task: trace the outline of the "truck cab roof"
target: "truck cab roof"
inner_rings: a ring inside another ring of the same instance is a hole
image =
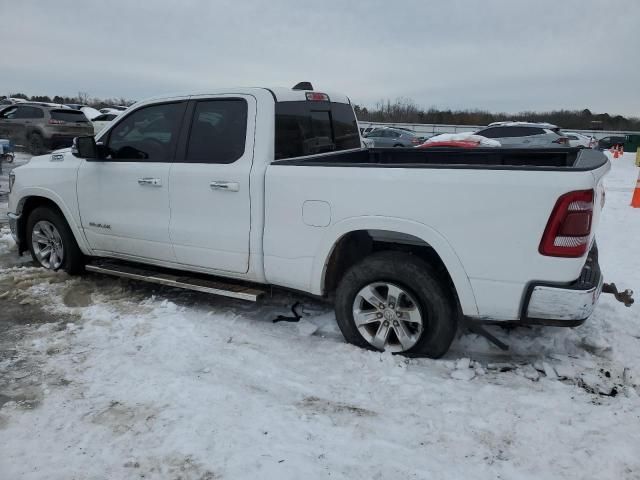
[[[243,94],[262,94],[265,92],[269,92],[276,102],[303,101],[307,100],[306,94],[309,92],[325,93],[331,102],[343,103],[350,104],[350,100],[346,95],[335,92],[320,89],[308,90],[296,90],[284,87],[223,87],[221,88],[213,88],[204,90],[161,95],[144,100],[144,103],[152,103],[162,100],[183,99],[187,97],[225,94],[227,95],[232,93]]]

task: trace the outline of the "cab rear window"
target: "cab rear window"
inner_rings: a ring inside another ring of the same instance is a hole
[[[50,113],[52,119],[57,120],[68,122],[88,122],[88,120],[85,116],[83,112],[75,110],[70,109],[66,110],[51,110]]]
[[[318,101],[296,101],[292,102],[276,102],[275,115],[275,159],[282,159],[356,148],[360,148],[360,138],[356,119],[350,104]]]

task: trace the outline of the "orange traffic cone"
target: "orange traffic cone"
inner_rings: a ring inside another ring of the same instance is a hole
[[[640,173],[637,181],[634,191],[631,202],[631,206],[635,208],[640,208]]]

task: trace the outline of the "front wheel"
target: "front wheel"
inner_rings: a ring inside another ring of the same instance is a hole
[[[341,281],[336,292],[336,319],[345,339],[352,344],[365,348],[391,352],[421,355],[434,358],[444,355],[450,347],[457,330],[457,313],[451,292],[429,265],[413,255],[400,252],[381,252],[366,258],[348,271]]]
[[[35,262],[39,263],[42,267],[53,270],[63,269],[70,274],[74,274],[82,272],[84,265],[84,256],[79,248],[71,230],[63,216],[57,211],[49,207],[38,207],[32,211],[27,220],[27,239],[30,252]]]

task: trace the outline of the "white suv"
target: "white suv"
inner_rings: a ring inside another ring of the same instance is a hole
[[[517,148],[530,147],[543,148],[566,147],[570,146],[568,138],[560,132],[560,128],[554,125],[546,123],[512,122],[498,122],[488,126],[487,128],[477,131],[475,134],[499,141],[503,147],[510,147]]]

